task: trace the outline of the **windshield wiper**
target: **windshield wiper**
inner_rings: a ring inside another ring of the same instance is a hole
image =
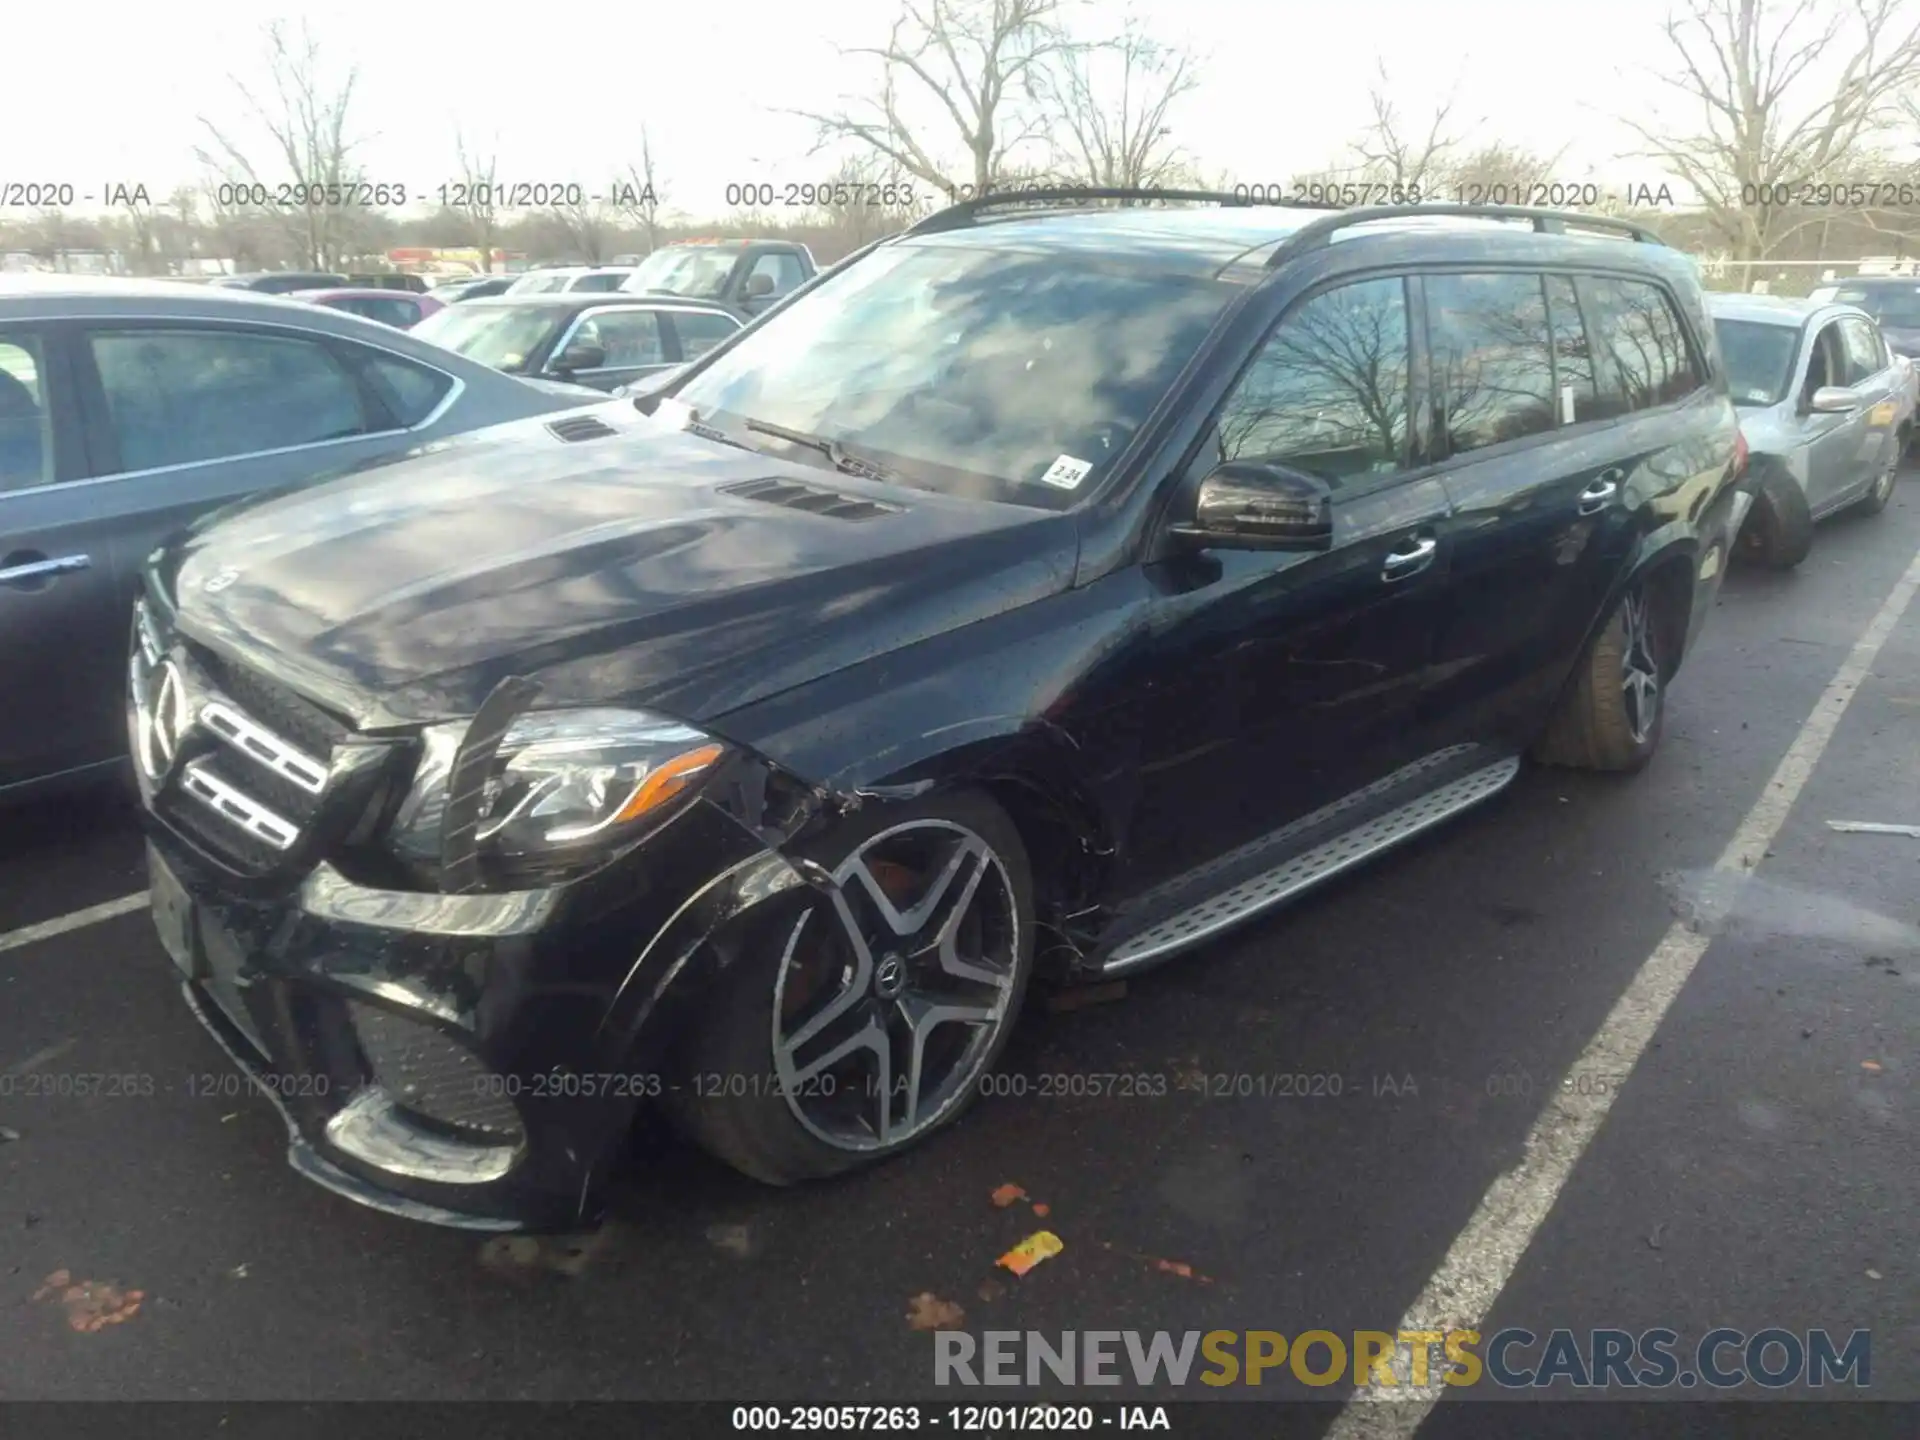
[[[838,440],[814,435],[765,421],[750,419],[743,422],[746,430],[767,434],[786,441],[813,449],[825,456],[836,470],[863,478],[889,483],[903,483],[898,476],[876,463],[851,455]]]

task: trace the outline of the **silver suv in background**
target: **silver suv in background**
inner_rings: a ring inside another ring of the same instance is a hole
[[[1741,531],[1736,553],[1772,568],[1792,568],[1810,552],[1814,523],[1848,508],[1878,514],[1891,498],[1899,462],[1913,431],[1914,401],[1908,367],[1892,353],[1873,318],[1855,306],[1740,294],[1709,294],[1708,301],[1750,455],[1749,482],[1756,501]]]
[[[112,765],[125,753],[124,659],[140,564],[161,540],[210,510],[255,491],[283,487],[386,459],[480,426],[574,408],[604,397],[580,387],[513,378],[378,323],[338,311],[241,289],[112,278],[0,277],[0,696],[0,798]]]

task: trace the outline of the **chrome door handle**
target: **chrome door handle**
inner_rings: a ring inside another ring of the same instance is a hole
[[[84,553],[55,558],[44,559],[0,569],[0,584],[10,584],[33,579],[46,578],[91,568],[91,557]]]
[[[1381,579],[1387,582],[1399,581],[1423,570],[1431,563],[1439,547],[1436,539],[1428,537],[1419,539],[1410,549],[1392,551],[1384,559]]]
[[[1581,491],[1578,498],[1578,513],[1584,516],[1594,514],[1604,508],[1617,494],[1620,489],[1618,479],[1610,473],[1597,478]]]

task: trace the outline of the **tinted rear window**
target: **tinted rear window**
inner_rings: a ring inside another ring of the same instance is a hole
[[[1652,408],[1683,398],[1704,384],[1701,371],[1677,314],[1662,288],[1651,282],[1608,276],[1582,277],[1580,282],[1589,321],[1595,329],[1594,342],[1606,373],[1603,405],[1620,414]]]

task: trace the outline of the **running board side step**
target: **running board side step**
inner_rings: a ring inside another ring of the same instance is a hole
[[[1301,853],[1123,941],[1111,954],[1088,968],[1090,974],[1105,977],[1129,973],[1183,951],[1421,833],[1501,791],[1517,776],[1521,761],[1512,756],[1455,779]]]

